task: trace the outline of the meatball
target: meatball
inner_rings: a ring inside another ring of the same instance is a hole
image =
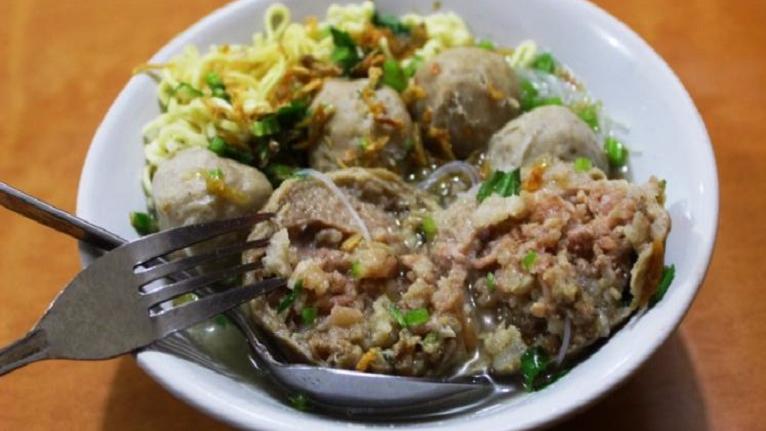
[[[412,122],[405,105],[397,92],[386,86],[375,89],[369,88],[369,80],[363,79],[350,81],[341,79],[330,79],[324,83],[323,87],[312,103],[312,111],[316,112],[320,106],[332,110],[331,118],[314,132],[318,135],[318,141],[310,154],[310,165],[321,172],[349,166],[382,167],[398,172],[407,155],[413,130]]]
[[[419,246],[416,233],[425,216],[437,210],[438,206],[430,196],[404,183],[397,175],[382,169],[349,168],[328,173],[323,180],[333,182],[341,192],[334,191],[316,176],[285,181],[274,193],[264,209],[275,213],[273,219],[255,226],[250,239],[271,238],[266,249],[245,252],[245,262],[261,262],[263,269],[248,274],[247,282],[273,276],[287,277],[289,288],[254,300],[250,303],[253,321],[273,338],[289,359],[332,367],[402,375],[444,375],[467,359],[475,348],[465,335],[469,328],[463,313],[465,271],[455,271],[441,277],[436,273],[424,247]],[[370,240],[364,239],[364,229],[369,232]],[[359,217],[352,216],[349,204]]]
[[[670,218],[665,208],[663,187],[654,177],[641,186],[622,180],[608,180],[602,172],[594,168],[587,172],[577,172],[572,163],[555,161],[536,174],[537,167],[522,170],[524,189],[519,196],[502,197],[494,194],[479,203],[474,195],[463,196],[448,208],[433,215],[440,233],[432,247],[432,261],[440,268],[468,267],[468,280],[481,326],[479,336],[483,344],[484,358],[494,373],[505,374],[518,370],[521,356],[527,347],[540,346],[552,356],[572,354],[606,336],[636,310],[645,306],[657,287],[663,268],[664,246],[670,227]],[[541,181],[528,182],[530,176],[541,174]]]
[[[436,56],[421,67],[415,76],[415,83],[423,89],[426,95],[415,103],[415,116],[422,126],[427,138],[432,141],[440,141],[441,147],[450,147],[455,157],[464,158],[477,150],[482,150],[493,133],[499,129],[520,112],[519,95],[519,81],[514,72],[501,55],[480,48],[466,47],[449,49]]]
[[[163,229],[240,216],[258,211],[266,201],[272,192],[272,188],[266,177],[258,170],[230,159],[221,158],[205,148],[191,148],[178,153],[171,159],[159,165],[152,182],[154,204],[158,217],[159,227]]]
[[[585,157],[591,160],[595,166],[605,171],[608,169],[608,163],[599,145],[597,137],[591,128],[569,109],[561,106],[544,106],[530,111],[511,121],[493,135],[489,143],[487,158],[493,169],[510,170],[520,167],[541,157],[547,155],[570,161],[580,157]]]

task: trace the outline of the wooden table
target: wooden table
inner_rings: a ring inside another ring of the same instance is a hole
[[[766,6],[762,0],[699,0],[686,2],[601,0],[597,2],[636,30],[667,60],[686,85],[702,113],[715,146],[721,184],[721,217],[717,246],[706,282],[680,329],[633,378],[598,404],[561,425],[559,429],[744,430],[765,429],[766,379],[762,364],[766,350],[766,274],[764,215],[766,211],[766,111],[763,100],[766,77]],[[114,98],[130,76],[132,68],[147,59],[170,38],[223,2],[212,0],[178,1],[138,0],[107,2],[95,0],[7,0],[0,2],[0,178],[66,210],[73,211],[79,174],[91,136]],[[55,361],[34,365],[0,379],[0,429],[211,429],[227,428],[172,397],[138,368],[132,357],[103,362],[85,363]],[[51,299],[79,268],[75,243],[5,211],[0,211],[0,345],[26,332]]]

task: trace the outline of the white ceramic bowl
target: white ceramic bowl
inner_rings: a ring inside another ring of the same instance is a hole
[[[668,207],[674,220],[665,260],[676,265],[676,278],[663,301],[619,331],[589,359],[574,368],[567,376],[543,391],[510,399],[474,413],[431,422],[384,424],[362,424],[340,419],[298,412],[276,401],[257,386],[246,385],[163,353],[148,352],[137,355],[139,365],[174,394],[212,415],[237,426],[260,429],[304,430],[345,430],[357,428],[404,428],[460,430],[468,427],[484,431],[530,428],[555,421],[581,408],[606,393],[642,364],[677,326],[687,310],[705,274],[714,243],[718,210],[718,188],[715,161],[705,127],[687,92],[668,66],[646,43],[622,23],[588,2],[571,0],[443,0],[443,8],[461,14],[477,36],[489,38],[503,44],[515,44],[530,37],[551,50],[564,63],[572,68],[615,119],[629,126],[628,146],[636,152],[630,159],[635,181],[644,182],[652,174],[668,180]],[[133,77],[110,109],[93,140],[82,173],[78,199],[78,215],[128,238],[136,237],[127,221],[127,213],[145,206],[139,180],[143,162],[141,128],[159,112],[154,83],[145,76]],[[190,43],[204,48],[215,43],[248,42],[253,32],[260,29],[263,13],[272,0],[244,0],[219,9],[171,41],[152,60],[162,63]],[[295,19],[310,15],[323,16],[330,1],[285,0]],[[432,1],[380,0],[379,7],[390,13],[429,12]]]

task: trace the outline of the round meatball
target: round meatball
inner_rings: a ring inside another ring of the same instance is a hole
[[[597,137],[591,128],[578,117],[569,108],[558,106],[545,106],[533,110],[511,121],[490,139],[487,157],[493,169],[510,170],[520,167],[545,155],[553,156],[569,162],[579,157],[585,157],[591,160],[595,166],[607,172],[608,163],[599,145]]]
[[[153,197],[158,218],[159,226],[163,229],[240,216],[258,211],[268,199],[272,192],[272,188],[266,177],[258,170],[230,159],[221,158],[205,148],[191,148],[178,153],[171,159],[160,164],[153,178]]]
[[[491,135],[520,112],[519,95],[519,81],[514,72],[501,55],[480,48],[469,47],[448,49],[436,56],[421,67],[415,76],[415,83],[424,90],[425,94],[415,105],[415,116],[422,125],[427,137],[432,141],[438,141],[444,147],[451,147],[455,157],[465,158],[475,151],[483,149]]]
[[[320,171],[328,171],[347,166],[382,167],[397,171],[406,157],[413,129],[411,119],[405,105],[396,91],[385,86],[375,89],[369,88],[369,79],[350,80],[332,79],[325,82],[322,89],[313,101],[312,111],[316,112],[319,107],[332,110],[331,118],[318,129],[319,141],[310,153],[310,165]]]

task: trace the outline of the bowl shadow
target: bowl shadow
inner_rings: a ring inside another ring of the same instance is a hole
[[[622,431],[639,430],[665,431],[696,430],[706,431],[711,429],[706,406],[697,375],[682,332],[676,330],[650,359],[627,381],[597,403],[582,412],[550,429],[551,431],[578,430],[607,430],[618,429]]]
[[[130,357],[119,358],[119,364],[112,383],[101,428],[108,431],[147,430],[161,429],[172,430],[178,429],[189,430],[230,430],[230,427],[200,412],[172,395],[139,368],[134,358]]]

